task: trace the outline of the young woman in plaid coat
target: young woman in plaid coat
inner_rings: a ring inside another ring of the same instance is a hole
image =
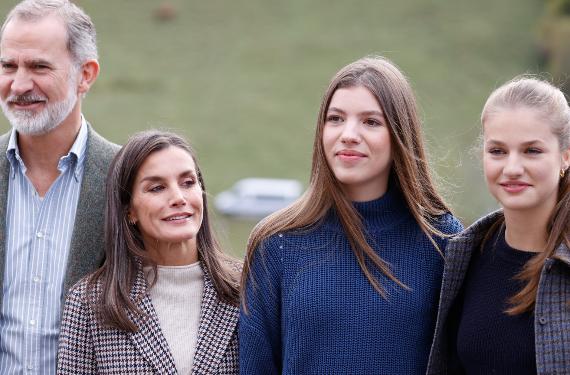
[[[570,108],[562,92],[547,82],[522,76],[498,88],[488,99],[482,114],[483,138],[483,165],[488,188],[503,208],[478,221],[448,243],[436,330],[428,366],[428,374],[569,374],[570,370],[570,182],[568,170],[570,163]]]
[[[210,227],[204,182],[192,150],[184,140],[173,134],[150,130],[133,136],[113,160],[108,177],[105,225],[106,261],[99,270],[83,279],[71,289],[64,309],[58,357],[58,374],[238,374],[237,332],[240,265],[222,253]]]

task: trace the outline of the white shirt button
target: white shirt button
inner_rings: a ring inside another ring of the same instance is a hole
[[[33,319],[29,321],[29,323],[31,326],[35,326],[36,322],[37,321]]]
[[[42,238],[44,237],[44,233],[40,231],[39,230],[36,234],[36,235],[38,238]]]
[[[34,278],[33,276],[33,282],[37,283],[41,281],[39,280],[41,280],[39,276],[35,276]]]
[[[31,364],[28,364],[27,369],[29,370],[33,370],[34,368],[35,367]]]

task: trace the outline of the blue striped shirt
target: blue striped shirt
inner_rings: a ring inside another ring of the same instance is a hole
[[[83,118],[81,128],[69,153],[61,158],[58,164],[59,175],[42,199],[26,175],[26,168],[19,154],[15,130],[12,131],[6,155],[10,163],[6,220],[6,241],[3,291],[4,295],[0,318],[0,374],[32,373],[41,374],[55,374],[57,349],[62,306],[61,300],[68,256],[81,184],[87,139],[87,126]]]

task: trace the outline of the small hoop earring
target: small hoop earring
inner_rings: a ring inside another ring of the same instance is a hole
[[[566,170],[565,169],[561,169],[560,172],[560,177],[563,178],[564,178]]]

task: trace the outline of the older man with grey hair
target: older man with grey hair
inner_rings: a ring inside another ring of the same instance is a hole
[[[88,15],[68,0],[25,0],[15,6],[8,15],[0,31],[0,105],[13,130],[0,137],[0,374],[25,373],[55,374],[61,310],[67,289],[80,278],[100,265],[103,258],[103,242],[102,223],[106,174],[110,161],[119,147],[101,138],[84,119],[81,112],[82,101],[99,74],[95,28]]]

